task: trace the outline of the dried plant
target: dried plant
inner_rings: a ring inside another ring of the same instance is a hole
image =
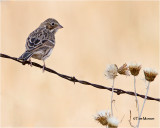
[[[133,76],[137,76],[139,73],[141,69],[141,65],[136,63],[130,63],[129,65],[129,69],[131,73]]]
[[[124,64],[119,68],[118,69],[118,73],[122,75],[130,76],[129,69],[129,68],[126,63]]]
[[[144,71],[145,79],[150,82],[154,81],[155,77],[159,74],[158,73],[156,70],[149,68],[148,68],[144,69]]]
[[[119,121],[117,121],[119,120],[112,116],[107,119],[108,123],[108,128],[118,128]]]
[[[99,111],[95,117],[95,120],[99,122],[100,124],[104,126],[108,126],[108,128],[118,128],[119,121],[114,117],[112,116],[111,115],[109,111],[108,112],[102,111],[100,113]]]
[[[105,76],[109,79],[115,79],[117,75],[118,71],[118,68],[116,64],[110,64],[112,65],[108,65],[106,71],[105,72]]]
[[[112,65],[108,65],[106,70],[105,75],[107,78],[112,79],[112,87],[111,100],[111,114],[113,117],[113,112],[112,105],[113,99],[114,85],[115,79],[117,75],[118,71],[118,68],[116,64],[110,64]]]
[[[158,73],[157,71],[150,68],[148,68],[144,69],[144,71],[145,78],[148,82],[148,84],[145,97],[144,100],[141,111],[139,114],[137,126],[137,128],[139,128],[140,120],[143,110],[145,104],[149,89],[150,83],[150,82],[154,81],[155,77],[159,74]]]
[[[107,126],[108,124],[107,117],[107,113],[105,111],[101,111],[100,113],[99,111],[95,117],[96,122],[97,121],[102,125]]]

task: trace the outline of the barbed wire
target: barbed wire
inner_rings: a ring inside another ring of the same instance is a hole
[[[84,85],[89,85],[96,88],[101,89],[105,89],[111,91],[112,91],[112,88],[104,86],[97,84],[91,83],[87,81],[81,80],[78,79],[73,76],[70,76],[59,73],[52,69],[46,67],[43,69],[51,73],[58,75],[60,77],[70,81],[74,83],[75,85],[76,81],[78,83],[80,83]],[[123,89],[114,88],[114,93],[118,94],[116,95],[125,94],[129,94],[127,95],[135,96],[135,93],[134,92],[122,90]],[[19,60],[18,61],[16,57],[12,57],[8,55],[0,53],[0,57],[10,59],[18,62],[24,65],[26,64],[30,64],[30,61],[27,61],[23,62]],[[160,98],[152,98],[154,97],[147,96],[147,100],[152,100],[160,102]],[[32,66],[39,67],[39,68],[43,68],[43,66],[37,63],[33,62],[32,61]],[[139,94],[137,92],[137,95],[138,97],[145,98],[145,95]]]

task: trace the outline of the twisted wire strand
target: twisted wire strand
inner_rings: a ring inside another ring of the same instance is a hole
[[[46,70],[48,72],[58,75],[58,76],[74,83],[75,85],[76,81],[78,83],[80,83],[84,85],[89,85],[96,88],[101,89],[105,89],[109,91],[112,91],[112,88],[104,86],[97,84],[91,83],[87,81],[81,80],[78,79],[73,76],[70,76],[59,73],[54,70],[50,68],[45,67],[44,70]],[[8,55],[0,53],[0,57],[10,59],[18,62],[24,65],[26,64],[30,64],[30,62],[28,61],[23,62],[19,60],[18,61],[16,57],[12,57]],[[127,94],[133,96],[135,96],[135,93],[131,91],[126,91],[121,89],[115,88],[114,89],[114,93],[116,93],[118,95],[123,94]],[[149,96],[148,95],[146,99],[148,100],[152,100],[160,102],[160,98],[154,98]],[[43,68],[43,66],[37,63],[33,62],[32,61],[32,66],[39,67],[39,68]],[[145,95],[139,94],[137,92],[137,96],[143,98],[145,98]]]

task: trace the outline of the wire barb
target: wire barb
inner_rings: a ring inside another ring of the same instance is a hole
[[[73,76],[74,77],[62,74],[59,73],[52,69],[45,67],[45,69],[44,70],[57,75],[60,77],[75,83],[75,82],[80,83],[84,85],[89,85],[99,89],[105,89],[111,91],[112,91],[112,88],[111,88],[104,86],[88,82],[83,80],[79,80]],[[114,88],[114,93],[116,93],[118,95],[123,94],[127,94],[133,96],[135,96],[135,93],[130,91],[125,91],[121,89]],[[18,62],[22,64],[23,64],[23,62],[19,60],[18,61],[16,57],[12,57],[8,55],[0,53],[0,57],[10,59]],[[152,100],[160,102],[160,98],[155,98],[147,96],[146,100],[147,99],[148,100]],[[43,66],[37,63],[33,62],[32,61],[32,66],[33,66],[37,67],[42,68]],[[144,100],[145,96],[146,95],[142,95],[137,93],[137,96],[143,98]],[[30,62],[29,61],[25,61],[25,64],[30,64]]]

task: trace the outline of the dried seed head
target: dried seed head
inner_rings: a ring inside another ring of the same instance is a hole
[[[148,68],[144,69],[144,71],[145,79],[150,82],[154,81],[155,77],[159,74],[158,73],[157,71],[150,68]]]
[[[114,117],[110,117],[106,120],[108,121],[108,128],[118,128],[119,121]]]
[[[133,76],[137,76],[138,75],[140,70],[141,70],[141,65],[136,63],[132,63],[130,64],[129,65],[129,69],[131,73]]]
[[[118,69],[118,73],[122,75],[130,76],[129,69],[126,63],[124,64],[119,68]]]
[[[104,111],[97,113],[96,117],[95,115],[95,120],[99,122],[101,124],[105,126],[109,125],[108,124],[107,119],[107,113]]]
[[[116,64],[112,64],[108,66],[105,72],[105,76],[110,79],[115,79],[117,75],[117,72],[118,68]]]
[[[107,126],[108,125],[107,118],[108,117],[102,116],[99,115],[99,116],[94,119],[99,122],[101,124],[105,126]]]

